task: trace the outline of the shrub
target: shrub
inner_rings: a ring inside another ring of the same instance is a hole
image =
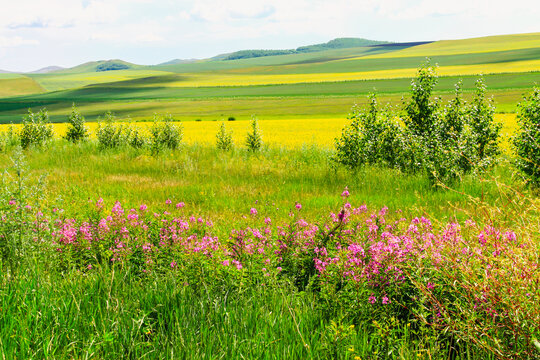
[[[461,97],[461,83],[456,84],[455,98],[442,108],[440,99],[431,97],[437,81],[435,68],[427,62],[418,71],[418,76],[411,82],[411,99],[404,105],[403,126],[392,112],[379,110],[374,96],[370,96],[370,104],[366,110],[354,109],[350,125],[343,129],[341,138],[336,139],[334,161],[352,168],[367,165],[376,164],[411,172],[425,172],[432,183],[441,182],[450,182],[461,177],[465,174],[484,170],[492,166],[500,153],[499,144],[501,125],[494,121],[494,109],[491,99],[486,99],[483,79],[477,80],[475,93],[470,106]]]
[[[222,122],[219,129],[217,134],[216,135],[216,144],[217,148],[226,151],[228,151],[232,149],[234,145],[232,137],[232,131],[228,131],[225,125],[226,124]]]
[[[175,124],[171,115],[166,115],[164,116],[155,114],[154,117],[153,123],[150,129],[151,139],[151,146],[153,151],[159,151],[165,148],[173,150],[178,148],[181,142],[183,135],[182,131],[183,131],[181,124]]]
[[[519,126],[517,133],[513,139],[513,144],[517,157],[515,161],[517,167],[528,181],[534,186],[540,186],[540,87],[535,87],[530,95],[526,96],[522,102],[518,104],[518,113],[517,117]]]
[[[75,143],[85,139],[89,137],[88,129],[85,125],[85,119],[80,112],[76,109],[75,104],[73,104],[71,113],[68,118],[68,129],[65,138],[69,141]]]
[[[131,131],[129,142],[129,145],[134,148],[137,149],[143,148],[148,143],[148,139],[140,130],[136,128]]]
[[[29,108],[28,114],[23,119],[23,125],[19,136],[20,136],[21,147],[25,149],[31,146],[42,146],[53,137],[54,132],[49,120],[49,116],[46,109],[41,109],[38,113],[33,113]]]
[[[490,167],[494,164],[496,159],[501,153],[499,144],[500,142],[500,133],[503,125],[495,122],[494,117],[495,109],[492,98],[486,98],[486,86],[482,77],[476,81],[476,89],[471,103],[467,109],[467,115],[469,124],[470,124],[474,139],[475,157],[476,169],[485,169]]]
[[[228,121],[234,121],[237,119],[235,117],[231,116],[229,118],[228,116]]]
[[[114,148],[127,144],[131,133],[131,129],[127,126],[123,124],[116,122],[116,118],[111,112],[107,112],[104,116],[104,121],[98,120],[98,127],[96,133],[98,141],[99,146],[101,149]]]
[[[371,94],[369,97],[369,104],[367,109],[354,107],[350,118],[351,122],[343,131],[341,137],[335,140],[336,153],[333,160],[352,169],[365,165],[369,165],[380,164],[392,167],[401,168],[407,167],[404,156],[408,151],[406,147],[403,129],[396,119],[394,115],[386,109],[383,110],[379,109],[375,95]]]
[[[257,119],[253,116],[251,123],[251,132],[248,132],[246,139],[246,146],[248,150],[253,152],[257,151],[261,148],[263,143],[262,140],[262,136],[261,132],[259,128]]]

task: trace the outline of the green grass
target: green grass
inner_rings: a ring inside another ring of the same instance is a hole
[[[110,109],[121,117],[130,117],[137,120],[148,119],[155,113],[170,113],[180,120],[219,120],[232,114],[243,119],[249,119],[253,114],[262,119],[345,117],[355,103],[364,103],[368,93],[375,91],[380,95],[381,101],[399,105],[402,97],[407,97],[411,79],[373,80],[256,86],[181,88],[160,87],[161,76],[132,80],[154,86],[141,87],[131,86],[130,80],[124,87],[122,82],[104,85],[93,85],[79,89],[45,93],[40,95],[24,96],[0,99],[0,123],[20,122],[23,114],[30,108],[35,109],[45,107],[51,112],[53,122],[64,122],[74,101],[88,119],[92,121]],[[498,112],[515,112],[515,106],[536,82],[540,82],[540,72],[528,73],[485,75],[485,79],[489,92],[493,96]],[[452,94],[455,83],[462,78],[466,98],[470,95],[477,77],[473,76],[462,77],[441,77],[436,89],[438,94],[446,98]]]
[[[174,276],[150,276],[143,280],[129,273],[107,269],[87,274],[67,273],[63,276],[49,275],[38,264],[33,273],[2,284],[0,288],[0,357],[8,359],[83,359],[87,358],[112,359],[240,359],[329,359],[334,353],[331,340],[333,334],[329,327],[329,318],[339,318],[340,314],[333,314],[322,312],[313,296],[290,289],[269,289],[250,287],[232,292],[211,292],[178,283]],[[393,337],[389,341],[395,352],[392,358],[428,357],[435,359],[446,359],[448,355],[443,345],[436,343],[434,339],[419,340],[403,326],[393,330]],[[336,347],[336,354],[342,359],[369,358],[381,350],[386,339],[374,337],[360,323],[342,345]],[[472,358],[492,358],[487,354],[466,350]]]
[[[0,77],[0,99],[3,97],[31,94],[41,93],[45,91],[37,82],[32,79],[28,77],[22,76],[7,76],[5,77]]]
[[[372,208],[387,206],[393,210],[402,210],[417,213],[421,210],[441,219],[459,215],[453,208],[466,206],[469,195],[476,197],[496,198],[497,194],[490,186],[469,177],[455,187],[458,192],[434,190],[426,177],[419,175],[411,176],[391,170],[367,169],[352,173],[343,169],[335,169],[329,161],[330,152],[311,147],[295,150],[269,148],[257,155],[251,155],[241,148],[229,153],[224,153],[210,146],[190,145],[180,150],[155,157],[143,151],[125,149],[100,152],[94,143],[72,146],[60,140],[47,151],[30,151],[27,155],[28,162],[35,175],[49,174],[48,181],[52,197],[60,196],[66,200],[65,207],[77,211],[76,205],[87,200],[102,197],[110,204],[117,200],[135,208],[142,202],[159,207],[169,198],[178,201],[185,201],[190,210],[210,216],[216,220],[234,218],[241,214],[246,214],[257,201],[261,213],[267,212],[274,217],[286,218],[295,201],[303,203],[306,216],[316,217],[323,216],[338,209],[341,203],[339,195],[344,187],[349,186],[354,204],[366,203]],[[511,171],[505,166],[498,169],[499,176],[509,181]],[[0,165],[6,166],[10,162],[5,154],[0,159]]]

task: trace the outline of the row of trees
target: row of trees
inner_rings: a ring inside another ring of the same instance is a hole
[[[492,99],[486,97],[486,87],[482,78],[478,79],[474,93],[470,102],[465,101],[462,95],[461,83],[455,84],[455,97],[444,106],[441,99],[433,96],[434,88],[437,82],[435,67],[426,62],[418,71],[417,77],[412,81],[410,100],[398,111],[378,105],[376,95],[370,95],[368,107],[362,108],[353,108],[350,124],[343,129],[341,137],[336,139],[334,161],[353,169],[366,165],[373,165],[395,168],[408,173],[425,172],[432,182],[451,182],[467,174],[477,174],[485,171],[497,163],[500,154],[501,124],[494,121],[494,107]],[[540,179],[540,145],[540,97],[539,90],[535,89],[532,94],[519,104],[518,118],[520,129],[512,141],[517,158],[516,164],[531,182],[538,183]]]
[[[100,149],[116,148],[123,146],[138,148],[149,147],[154,154],[165,149],[176,150],[180,145],[183,138],[183,125],[179,122],[175,122],[171,115],[154,115],[152,124],[147,132],[129,122],[117,121],[115,117],[111,112],[107,112],[104,117],[99,119],[96,136]],[[54,132],[46,109],[42,109],[35,114],[30,110],[23,120],[21,129],[17,134],[12,126],[4,136],[4,144],[19,145],[24,149],[43,146],[53,138]],[[74,105],[67,120],[67,131],[64,138],[72,143],[76,143],[88,140],[90,133],[85,123],[85,118]],[[262,148],[262,134],[259,128],[257,119],[253,118],[251,122],[251,130],[247,133],[245,143],[248,150],[255,152]],[[216,147],[227,152],[234,147],[232,132],[222,123],[216,135]]]

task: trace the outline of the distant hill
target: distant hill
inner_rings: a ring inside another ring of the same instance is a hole
[[[65,68],[57,66],[49,66],[31,72],[29,73],[41,74],[64,70]]]
[[[120,70],[135,69],[141,68],[142,66],[127,62],[122,60],[116,59],[110,60],[104,60],[88,62],[71,68],[65,69],[60,72],[65,73],[72,73],[95,72],[99,72]]]
[[[385,41],[381,41],[371,40],[360,38],[338,38],[324,43],[305,46],[300,47],[295,50],[299,53],[321,51],[333,49],[338,49],[369,46],[385,44],[390,44],[390,42]]]
[[[157,65],[157,66],[164,65],[169,65],[182,64],[191,63],[199,60],[197,59],[174,59],[172,60],[158,64]]]
[[[340,49],[378,45],[391,44],[391,42],[371,40],[360,38],[336,38],[336,39],[323,43],[299,47],[295,49],[277,50],[242,50],[226,54],[222,54],[212,58],[215,60],[233,60],[267,56],[285,55],[292,54],[315,52],[336,49]]]
[[[9,71],[1,70],[0,68],[0,73],[12,73]]]

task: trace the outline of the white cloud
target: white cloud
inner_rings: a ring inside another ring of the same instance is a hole
[[[25,45],[35,45],[39,43],[37,40],[26,39],[22,38],[19,36],[12,37],[0,36],[0,48],[7,47],[15,47]]]
[[[430,40],[481,36],[495,34],[539,31],[540,7],[535,0],[452,0],[354,0],[205,0],[47,0],[0,0],[0,46],[3,50],[0,68],[18,65],[24,56],[23,47],[39,46],[42,54],[50,50],[49,58],[62,58],[84,52],[96,58],[107,58],[124,54],[131,56],[131,60],[146,59],[149,53],[148,48],[159,48],[164,53],[187,57],[210,56],[220,52],[240,49],[244,47],[273,48],[293,47],[343,36],[356,36],[380,40],[403,41]],[[40,63],[44,58],[26,59],[35,62],[38,67],[49,65]]]

